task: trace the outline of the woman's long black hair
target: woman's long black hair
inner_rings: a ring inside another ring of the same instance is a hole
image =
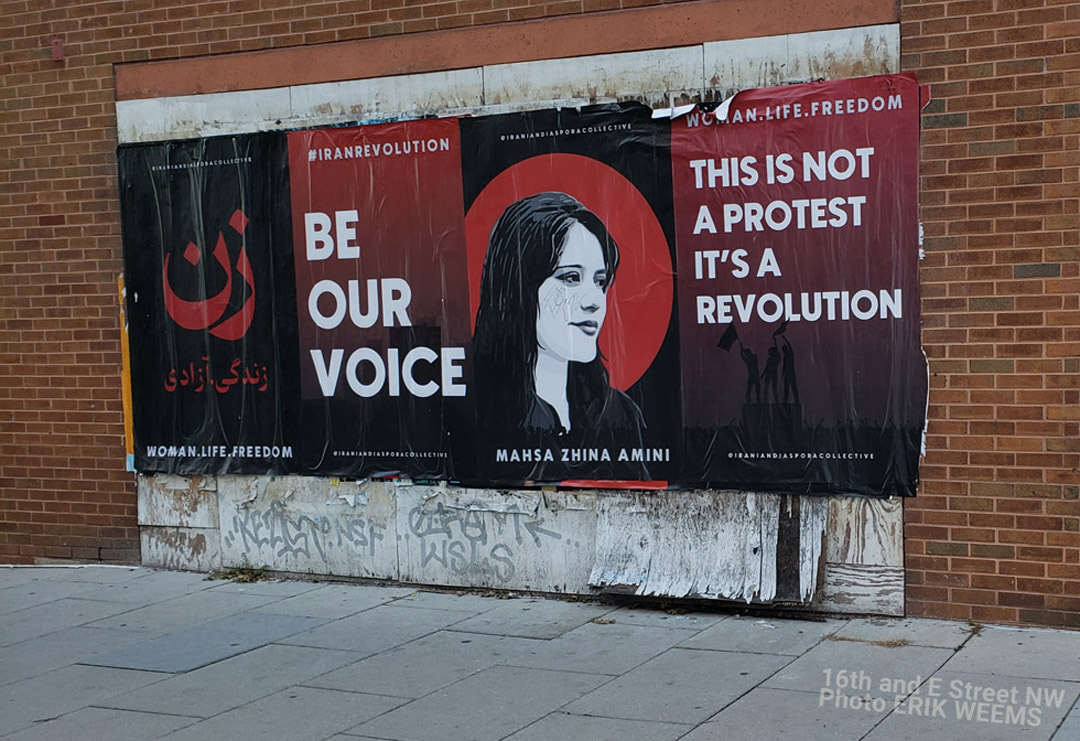
[[[600,243],[608,276],[605,291],[613,279],[619,260],[618,248],[600,219],[577,200],[565,193],[549,192],[528,196],[510,205],[499,218],[492,231],[484,263],[480,299],[472,344],[474,374],[481,428],[514,429],[526,426],[530,411],[536,403],[534,372],[538,346],[536,331],[539,286],[556,271],[567,233],[577,223],[585,227]],[[587,426],[600,418],[610,390],[607,372],[599,354],[589,363],[569,362],[567,388],[572,427]]]

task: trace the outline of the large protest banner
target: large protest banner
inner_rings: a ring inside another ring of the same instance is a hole
[[[914,494],[926,395],[925,363],[919,347],[917,212],[918,88],[911,76],[886,76],[743,92],[721,111],[699,110],[668,120],[634,104],[279,133],[120,148],[125,255],[131,325],[137,469],[151,471],[297,472],[349,476],[396,475],[498,486],[538,484],[732,488],[879,495]]]

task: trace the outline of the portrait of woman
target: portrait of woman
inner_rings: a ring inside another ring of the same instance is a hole
[[[515,431],[539,431],[603,443],[603,432],[626,431],[626,439],[639,439],[644,422],[639,407],[625,393],[611,387],[598,344],[608,310],[608,294],[619,267],[619,249],[601,220],[581,203],[565,193],[547,192],[524,197],[507,207],[493,226],[483,267],[480,297],[473,338],[474,387],[478,395],[478,424],[490,435],[511,434]]]

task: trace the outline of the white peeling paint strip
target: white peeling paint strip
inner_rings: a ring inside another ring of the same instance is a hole
[[[703,64],[701,45],[636,52],[630,52],[488,66],[484,67],[484,103],[494,105],[527,101],[532,104],[553,103],[567,98],[582,99],[592,102],[603,102],[658,93],[677,95],[681,93],[700,94],[703,88]]]
[[[121,101],[116,104],[119,143],[147,142],[346,123],[414,118],[419,116],[494,113],[550,106],[577,106],[623,99],[640,99],[658,107],[674,107],[683,96],[699,96],[715,88],[725,95],[743,89],[823,78],[830,79],[899,71],[899,24],[705,43],[695,46],[528,62],[466,69],[259,90]]]
[[[628,493],[599,497],[596,536],[596,559],[588,582],[595,587],[632,587],[637,595],[769,601],[775,596],[775,564],[780,495],[729,492],[696,491],[667,494]]]
[[[425,116],[482,104],[482,73],[481,68],[249,91],[155,98],[116,102],[119,143],[131,143],[181,139],[352,122],[364,122]]]
[[[824,497],[803,496],[800,501],[800,591],[803,602],[809,601],[815,590],[819,564],[822,552],[823,540],[829,512],[829,500]]]
[[[704,43],[704,73],[707,86],[722,91],[725,95],[733,91],[821,79],[832,79],[899,72],[900,40],[899,23],[758,38]]]
[[[116,104],[119,143],[127,143],[192,138],[260,131],[285,127],[292,116],[289,88],[273,89],[121,101]]]
[[[419,117],[426,115],[445,115],[443,111],[479,105],[483,103],[483,76],[480,68],[467,69],[290,87],[292,108],[290,126],[324,125],[333,123],[360,122]]]

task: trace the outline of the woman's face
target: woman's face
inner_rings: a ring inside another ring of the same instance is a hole
[[[597,341],[606,313],[606,291],[609,280],[601,246],[597,238],[580,223],[575,223],[567,233],[555,272],[539,286],[536,333],[540,351],[561,359],[583,363],[594,361],[597,353]]]

